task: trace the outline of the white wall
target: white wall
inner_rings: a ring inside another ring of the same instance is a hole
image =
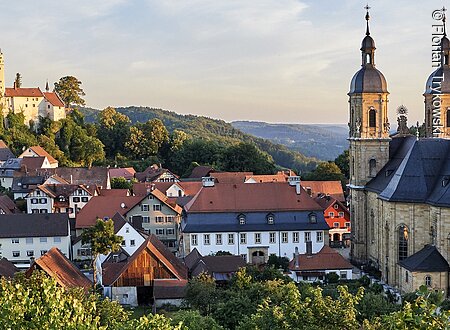
[[[291,272],[288,276],[298,283],[301,282],[311,282],[309,283],[321,281],[320,282],[324,281],[318,278],[320,277],[314,276],[309,276],[307,280],[303,280],[303,276],[298,276],[296,275],[296,271],[291,271]],[[325,274],[334,273],[338,274],[341,280],[341,277],[342,273],[346,273],[346,279],[351,281],[352,277],[352,270],[350,269],[345,269],[341,270],[337,269],[331,269],[329,270],[325,270]]]
[[[125,245],[121,245],[124,250],[131,256],[142,244],[145,240],[132,226],[131,224],[127,223],[116,233],[116,234],[123,237],[124,242],[125,240]],[[134,240],[135,245],[131,245],[132,240]]]
[[[138,306],[137,292],[137,288],[135,287],[111,287],[111,300],[115,300],[119,302],[119,303],[123,305]]]

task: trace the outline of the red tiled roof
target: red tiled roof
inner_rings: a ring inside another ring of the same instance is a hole
[[[6,88],[5,91],[5,96],[8,97],[44,97],[44,95],[40,89],[41,88]]]
[[[0,149],[7,148],[8,148],[8,147],[4,141],[5,140],[1,140],[0,138]]]
[[[196,166],[192,171],[190,175],[189,174],[189,178],[200,178],[208,176],[211,172],[214,172],[214,170],[212,167],[208,166]]]
[[[244,180],[246,181],[250,179],[254,179],[257,183],[270,182],[287,182],[288,180],[288,176],[282,172],[278,172],[277,174],[271,175],[254,175],[246,176]]]
[[[253,172],[213,172],[215,173],[210,173],[210,177],[214,177],[218,183],[242,183],[244,182],[246,177],[249,176],[253,175]]]
[[[310,211],[317,210],[323,211],[321,207],[302,189],[301,193],[297,195],[295,186],[291,186],[287,183],[274,183],[260,183],[248,184],[244,183],[238,184],[230,184],[216,183],[214,187],[202,187],[198,194],[185,206],[186,210],[190,212],[228,212],[261,211],[299,211],[306,210]]]
[[[42,270],[57,281],[58,284],[67,289],[80,287],[87,291],[88,291],[92,284],[87,277],[80,272],[76,266],[69,261],[59,249],[53,247],[46,253],[35,261],[25,273],[28,277],[36,268]]]
[[[79,212],[76,218],[76,228],[79,229],[89,227],[95,224],[97,218],[102,219],[106,217],[111,218],[117,213],[123,215],[143,199],[139,196],[94,196],[89,201]],[[124,203],[125,207],[121,207]]]
[[[102,196],[108,196],[123,197],[130,196],[129,190],[127,189],[99,189],[99,195]]]
[[[186,196],[192,196],[198,193],[202,186],[202,182],[185,182],[158,182],[136,183],[133,184],[133,191],[135,195],[144,196],[148,195],[151,190],[152,186],[156,188],[165,194],[170,187],[174,185],[178,185],[184,192]],[[172,196],[175,197],[177,196]]]
[[[11,214],[17,211],[18,211],[16,205],[13,200],[12,200],[6,195],[1,195],[0,198],[0,210],[1,208],[4,212],[4,214]]]
[[[34,146],[27,148],[30,149],[40,157],[47,157],[48,160],[50,164],[53,164],[58,162],[57,160],[41,147],[39,146]]]
[[[65,107],[64,103],[61,99],[57,93],[53,92],[45,92],[43,93],[48,102],[54,106],[61,107]]]
[[[126,168],[113,168],[109,169],[109,172],[110,178],[124,177],[126,179],[133,179],[136,172],[133,167],[128,167]]]
[[[21,162],[21,167],[23,167],[25,172],[29,172],[28,171],[42,168],[45,158],[46,157],[42,157],[38,156],[40,157],[23,157],[22,164]]]
[[[0,258],[0,277],[12,278],[13,277],[15,273],[19,272],[19,269],[11,262],[5,258]]]
[[[294,271],[310,271],[331,270],[348,269],[352,269],[352,265],[340,254],[328,246],[325,245],[318,253],[310,255],[304,254],[298,255],[298,266],[295,265],[295,259],[291,260],[289,264],[289,270]]]
[[[329,195],[338,200],[342,202],[345,201],[344,193],[343,190],[342,185],[340,181],[301,181],[301,186],[306,189],[311,187],[312,197],[316,197],[320,194]]]

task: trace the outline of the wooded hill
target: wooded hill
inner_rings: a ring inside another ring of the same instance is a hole
[[[193,138],[216,142],[227,145],[243,142],[253,142],[261,150],[266,152],[271,155],[277,165],[303,172],[307,172],[312,170],[317,166],[318,160],[314,158],[304,156],[303,154],[290,150],[285,146],[274,143],[266,139],[260,138],[244,133],[240,130],[235,128],[230,124],[222,120],[214,119],[202,116],[188,115],[182,115],[171,111],[146,107],[129,106],[124,108],[116,108],[116,111],[129,117],[132,123],[140,122],[143,123],[152,119],[160,119],[171,134],[175,130],[181,130],[193,137]],[[84,114],[86,123],[93,123],[97,121],[97,117],[100,110],[86,107],[79,110]]]

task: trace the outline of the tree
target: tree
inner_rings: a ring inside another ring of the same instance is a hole
[[[217,291],[215,281],[214,279],[205,273],[203,273],[198,276],[189,280],[187,288],[186,296],[186,300],[191,307],[196,309],[203,315],[208,315],[210,314],[215,303],[217,298]]]
[[[345,183],[345,178],[340,169],[334,162],[321,162],[313,172],[307,173],[304,177],[305,180],[309,180],[326,181],[330,180],[333,181],[340,181]]]
[[[350,159],[349,155],[349,151],[347,148],[344,152],[337,157],[334,162],[339,168],[342,173],[348,180],[350,175],[349,168]]]
[[[97,128],[97,136],[105,146],[105,152],[107,157],[114,157],[118,152],[123,152],[124,146],[130,135],[130,120],[127,116],[120,113],[110,106],[98,113]]]
[[[191,311],[185,310],[187,311],[181,311],[175,312],[172,316],[172,320],[171,325],[179,325],[181,322],[182,326],[181,329],[184,330],[223,330],[224,328],[218,324],[216,320],[210,316],[202,316],[197,310]]]
[[[236,145],[229,146],[224,152],[221,158],[221,168],[225,171],[244,171],[253,172],[256,174],[272,174],[275,170],[275,166],[272,157],[261,151],[252,143],[243,142]]]
[[[76,105],[81,106],[85,105],[85,101],[82,97],[86,95],[81,87],[82,82],[77,79],[76,77],[72,76],[67,76],[60,78],[60,80],[54,84],[54,88],[63,101],[67,108],[71,108],[71,106]]]
[[[104,146],[98,138],[86,135],[82,135],[82,143],[84,147],[84,151],[83,164],[90,168],[94,161],[102,161],[105,157]]]
[[[101,219],[97,219],[95,225],[86,229],[82,234],[82,243],[85,244],[87,243],[90,244],[93,258],[92,265],[94,273],[94,286],[96,283],[96,276],[97,272],[96,263],[97,259],[100,254],[104,254],[105,255],[111,252],[118,251],[122,242],[123,238],[119,236],[114,233],[114,224],[111,218],[106,221]]]
[[[133,182],[130,182],[123,177],[116,177],[111,179],[111,189],[132,189],[133,185]]]
[[[20,88],[22,85],[22,77],[20,73],[16,73],[14,84],[16,88]]]

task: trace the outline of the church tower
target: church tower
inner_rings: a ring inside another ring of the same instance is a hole
[[[5,82],[4,63],[3,54],[0,48],[0,112],[1,114],[3,110],[4,112],[4,107],[6,107],[5,92]]]
[[[380,71],[375,68],[375,42],[370,35],[369,24],[369,9],[366,5],[366,35],[361,44],[362,68],[352,77],[349,94],[349,108],[350,112],[349,125],[349,131],[350,179],[349,183],[350,193],[350,210],[352,233],[351,257],[354,262],[362,264],[367,263],[367,234],[368,210],[366,210],[366,195],[364,189],[365,185],[379,172],[389,159],[389,136],[390,126],[388,120],[388,95],[386,79]]]
[[[450,65],[449,61],[450,49],[450,42],[446,34],[446,18],[444,14],[442,21],[443,21],[443,36],[440,45],[440,62],[439,68],[430,75],[426,83],[426,89],[424,94],[425,100],[425,121],[426,137],[443,138],[450,139]],[[445,7],[441,10],[445,13]]]

